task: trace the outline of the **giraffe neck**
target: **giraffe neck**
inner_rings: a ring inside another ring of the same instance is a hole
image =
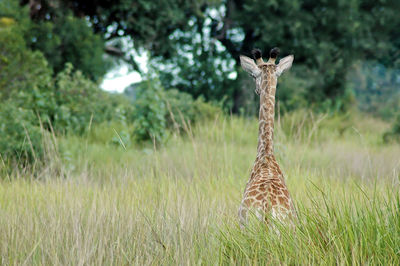
[[[264,73],[260,97],[259,123],[259,133],[258,140],[257,157],[262,158],[273,155],[273,140],[274,126],[275,102],[276,82],[276,78],[270,78],[273,76],[266,73]]]

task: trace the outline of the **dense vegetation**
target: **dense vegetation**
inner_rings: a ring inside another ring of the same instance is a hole
[[[67,45],[67,51],[54,46],[46,40],[35,41],[34,49],[45,45],[50,46],[42,49],[45,53],[38,50],[32,50],[26,40],[31,40],[35,30],[46,30],[46,26],[31,22],[26,9],[19,9],[18,3],[14,1],[1,2],[3,15],[9,14],[9,17],[2,17],[0,28],[0,98],[2,103],[0,109],[0,147],[2,160],[5,165],[12,166],[16,165],[26,166],[33,162],[38,163],[45,156],[44,139],[49,134],[66,134],[83,135],[93,125],[113,123],[115,127],[126,127],[125,131],[115,132],[119,139],[127,145],[131,142],[152,139],[161,144],[165,139],[168,128],[182,128],[184,123],[192,123],[218,114],[219,109],[204,102],[201,98],[194,100],[190,95],[171,90],[166,92],[156,78],[151,78],[136,88],[135,98],[103,92],[98,86],[95,76],[104,72],[90,72],[97,71],[95,67],[103,64],[97,60],[96,47],[92,47],[95,38],[86,23],[76,22],[61,23],[63,28],[70,25],[80,31],[86,28],[86,32],[82,33],[88,41],[72,39],[70,43],[64,41],[60,35],[59,45]],[[60,29],[60,34],[71,34],[80,39],[72,29]],[[93,52],[92,57],[87,55],[86,48]],[[74,45],[88,45],[84,47],[71,47]],[[62,54],[52,54],[61,50]],[[58,36],[46,33],[45,36]],[[67,58],[71,63],[62,61]],[[77,69],[71,64],[76,62]],[[68,49],[77,49],[77,53]],[[114,137],[106,141],[113,141]]]
[[[240,73],[230,79],[225,78],[231,73],[238,71],[238,59],[240,54],[249,54],[252,48],[259,47],[266,53],[274,46],[280,46],[284,54],[294,53],[296,58],[290,81],[281,84],[279,94],[282,110],[290,110],[317,105],[325,111],[329,108],[344,109],[353,104],[346,77],[355,62],[381,64],[386,67],[399,68],[400,33],[399,1],[344,0],[328,1],[298,0],[272,1],[222,0],[209,0],[193,1],[189,0],[135,1],[130,0],[104,1],[48,0],[34,1],[22,0],[22,4],[29,3],[30,18],[34,22],[28,38],[30,47],[41,50],[52,65],[60,72],[67,60],[92,79],[104,72],[106,64],[102,64],[101,41],[103,41],[104,53],[128,62],[133,68],[140,70],[128,53],[132,48],[139,52],[148,51],[151,58],[161,63],[160,78],[164,87],[177,89],[190,93],[196,98],[201,95],[208,101],[223,101],[225,107],[237,113],[243,112],[252,114],[256,112],[254,95],[247,90],[246,77]],[[133,45],[128,47],[124,46],[122,40],[125,36]]]
[[[219,109],[205,102],[211,102],[227,111],[254,115],[257,111],[257,97],[248,87],[253,85],[236,67],[239,53],[247,53],[253,46],[266,47],[279,44],[283,51],[296,53],[296,64],[290,75],[281,79],[277,97],[281,114],[296,109],[314,107],[316,111],[333,112],[347,112],[357,96],[360,109],[395,121],[394,127],[383,136],[386,141],[396,140],[399,132],[398,112],[400,105],[398,71],[386,67],[398,66],[398,35],[395,30],[399,20],[395,18],[396,3],[392,1],[372,3],[357,1],[350,7],[347,2],[333,4],[321,3],[312,6],[306,1],[273,3],[232,1],[206,1],[193,3],[185,1],[178,5],[173,1],[165,1],[166,9],[159,9],[155,3],[147,1],[130,2],[122,1],[113,3],[98,1],[95,8],[92,2],[78,1],[32,1],[29,6],[15,0],[5,0],[0,3],[0,95],[2,103],[0,110],[0,125],[2,158],[6,162],[24,165],[43,157],[43,138],[47,133],[83,135],[92,125],[106,123],[128,127],[116,136],[127,143],[152,139],[161,144],[167,138],[169,129],[187,127],[186,123],[192,123],[219,113]],[[147,48],[151,56],[149,73],[142,84],[137,84],[125,93],[126,97],[101,91],[98,85],[105,72],[121,60],[129,62],[136,70],[140,70],[132,58],[127,58],[122,41],[124,36],[130,36],[136,50]],[[364,65],[362,55],[373,55],[368,60],[378,60],[382,63],[377,67],[371,62]],[[267,21],[256,11],[261,8],[269,12],[263,14]],[[166,21],[170,21],[170,27],[164,27]],[[322,11],[326,16],[315,16]],[[387,98],[392,99],[382,105]],[[251,20],[245,18],[256,16]]]

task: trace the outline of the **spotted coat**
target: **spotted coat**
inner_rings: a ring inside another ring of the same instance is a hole
[[[267,220],[267,217],[273,217],[281,221],[292,220],[296,215],[292,200],[287,187],[285,183],[283,174],[273,153],[273,144],[275,96],[278,75],[291,66],[291,61],[289,66],[285,66],[275,65],[275,58],[270,58],[266,64],[262,59],[257,59],[257,67],[260,71],[260,80],[256,81],[259,85],[258,90],[260,94],[259,127],[257,156],[250,174],[250,178],[247,183],[239,210],[239,215],[240,223],[242,227],[247,223],[248,212],[252,210],[259,219]],[[252,72],[258,74],[257,69],[251,69]],[[246,71],[253,75],[249,70],[244,67]],[[293,61],[293,56],[290,60]],[[280,69],[281,67],[286,69]]]

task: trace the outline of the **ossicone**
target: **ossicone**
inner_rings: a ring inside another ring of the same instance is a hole
[[[272,48],[270,52],[270,58],[272,58],[276,59],[278,56],[280,52],[280,49],[277,47],[273,48]]]
[[[256,60],[262,57],[262,53],[260,49],[255,48],[255,49],[252,50],[252,54],[254,59]]]

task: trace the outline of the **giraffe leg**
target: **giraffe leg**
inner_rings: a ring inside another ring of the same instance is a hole
[[[247,224],[247,214],[248,210],[245,206],[241,205],[240,205],[238,214],[239,218],[239,223],[241,231],[242,230],[244,230],[244,229]]]
[[[261,222],[264,222],[266,217],[265,215],[265,211],[260,207],[256,208],[254,210],[255,217]]]
[[[248,223],[249,210],[251,212],[250,214],[259,221],[262,222],[264,222],[266,217],[265,216],[265,211],[260,207],[251,207],[250,209],[242,204],[239,208],[239,221],[240,227],[243,231],[244,228]]]

